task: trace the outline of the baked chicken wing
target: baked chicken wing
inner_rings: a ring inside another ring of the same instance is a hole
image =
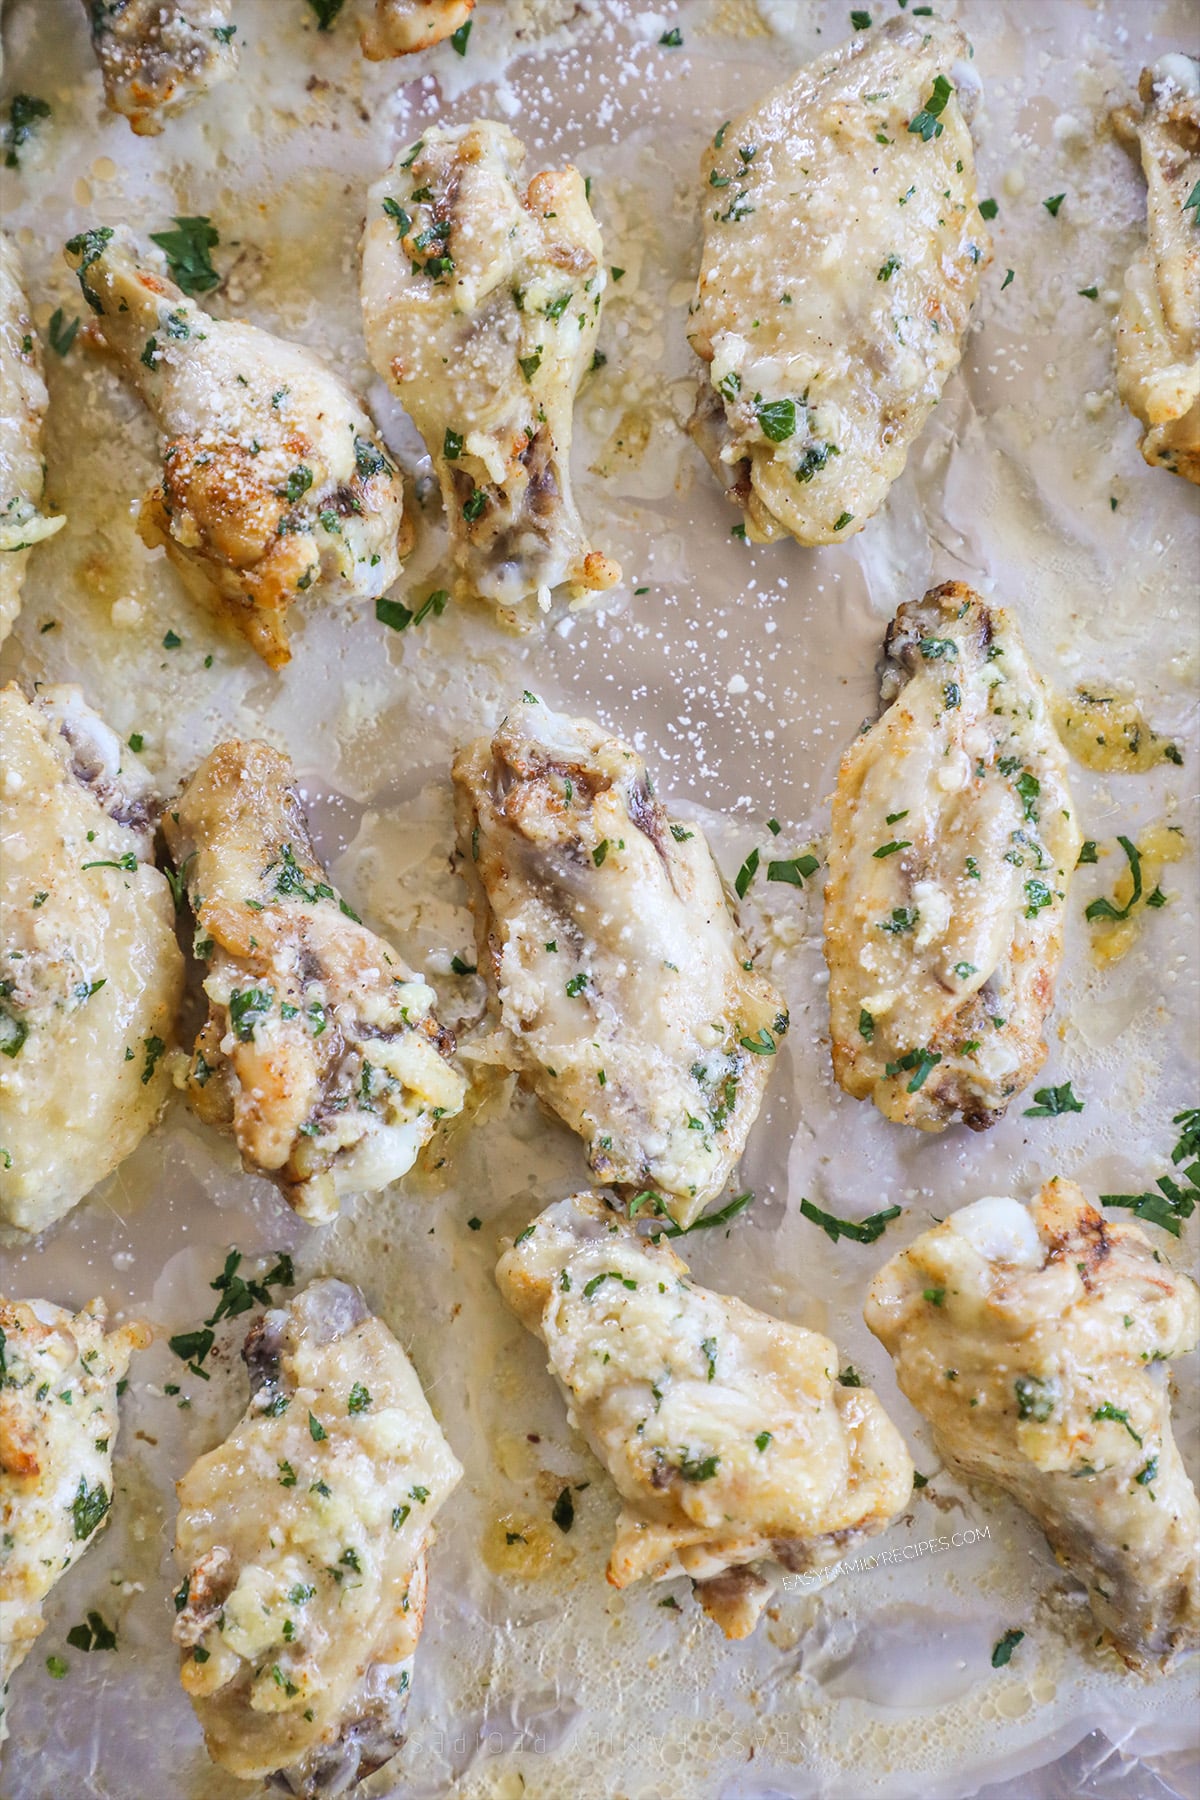
[[[0,1147],[0,1221],[32,1234],[57,1221],[131,1152],[154,1123],[169,1089],[163,1058],[182,991],[183,971],[168,883],[151,862],[157,806],[145,769],[71,687],[44,687],[31,705],[14,683],[0,691],[0,741],[4,744],[3,813],[0,828]]]
[[[296,597],[361,601],[379,596],[396,578],[407,542],[401,477],[385,457],[373,422],[346,386],[310,351],[251,326],[213,319],[171,281],[141,261],[129,233],[102,226],[70,239],[66,254],[95,318],[90,329],[146,403],[163,435],[163,476],[142,502],[139,528],[146,545],[163,547],[191,590],[240,631],[273,669],[289,661],[286,614]]]
[[[0,1300],[0,1726],[0,1740],[7,1736],[8,1682],[44,1628],[42,1606],[51,1589],[85,1551],[107,1521],[113,1494],[112,1459],[118,1428],[117,1384],[126,1372],[132,1352],[150,1343],[150,1331],[135,1321],[106,1334],[104,1304],[99,1300],[75,1315],[48,1302]]]
[[[900,608],[887,634],[882,717],[858,736],[843,758],[834,801],[825,918],[834,1068],[838,1082],[855,1098],[872,1098],[887,1118],[936,1132],[959,1116],[976,1131],[993,1124],[1041,1066],[1047,1052],[1042,1036],[1061,953],[1066,891],[1082,843],[1047,692],[1028,660],[1014,620],[959,583],[949,583]]]
[[[450,1061],[455,1041],[433,1015],[435,995],[387,943],[366,928],[334,889],[314,851],[287,759],[264,744],[232,741],[217,746],[188,783],[164,824],[169,847],[186,885],[195,918],[194,952],[208,965],[204,986],[211,1012],[195,1043],[186,1081],[188,1100],[201,1118],[233,1132],[245,1165],[275,1179],[300,1215],[314,1223],[333,1218],[344,1195],[379,1190],[407,1172],[440,1118],[460,1111],[466,1084]]]
[[[230,0],[83,0],[110,109],[127,117],[134,132],[140,136],[160,135],[166,120],[187,108],[199,97],[234,73],[239,62]]]
[[[42,510],[44,471],[41,449],[41,432],[48,401],[37,338],[33,325],[16,244],[10,234],[0,230],[0,644],[7,637],[19,612],[21,588],[30,551],[35,544],[55,534],[65,523],[64,516],[47,516]]]
[[[823,56],[738,119],[721,125],[702,160],[706,238],[688,338],[708,367],[709,380],[691,428],[732,499],[743,508],[748,537],[763,543],[790,532],[802,545],[828,544],[853,534],[879,509],[960,356],[969,312],[991,244],[977,207],[965,39],[954,25],[899,17]]]
[[[474,8],[475,0],[374,0],[373,16],[362,25],[361,38],[363,53],[373,62],[415,53],[443,41],[468,21]]]
[[[1194,1349],[1200,1334],[1200,1294],[1191,1278],[1170,1269],[1137,1225],[1106,1222],[1073,1183],[1052,1179],[1028,1209],[1011,1198],[987,1198],[959,1210],[886,1264],[873,1281],[864,1310],[867,1324],[892,1355],[900,1388],[932,1425],[938,1448],[949,1464],[967,1477],[985,1479],[1011,1495],[1036,1518],[1059,1558],[1086,1586],[1095,1621],[1130,1665],[1162,1665],[1200,1641],[1200,1506],[1173,1439],[1163,1360]]]
[[[1138,150],[1147,185],[1148,243],[1127,272],[1117,331],[1117,373],[1120,397],[1146,428],[1140,445],[1147,464],[1164,466],[1193,483],[1200,483],[1200,230],[1196,221],[1200,195],[1200,61],[1182,54],[1168,54],[1142,73],[1138,91],[1142,107],[1124,106],[1113,115],[1117,131]]]
[[[495,731],[460,751],[453,765],[461,861],[475,916],[480,965],[491,985],[499,1026],[484,1054],[518,1072],[543,1102],[586,1141],[590,1166],[601,1183],[659,1188],[674,1219],[688,1224],[725,1185],[760,1106],[787,1014],[779,993],[751,968],[710,851],[699,829],[671,822],[636,751],[591,722],[560,716],[526,692]]]
[[[550,1369],[567,1401],[571,1421],[612,1476],[623,1501],[607,1575],[613,1586],[689,1574],[701,1604],[731,1638],[750,1634],[772,1589],[756,1565],[774,1561],[793,1571],[818,1571],[837,1562],[855,1542],[884,1528],[908,1501],[914,1471],[902,1441],[872,1390],[839,1384],[837,1349],[829,1339],[693,1284],[686,1265],[661,1238],[657,1244],[611,1212],[597,1195],[580,1195],[547,1208],[502,1257],[496,1275],[503,1297],[528,1329],[547,1343]]]
[[[247,1411],[226,1442],[201,1458],[179,1484],[176,1559],[185,1576],[176,1598],[175,1637],[185,1651],[180,1678],[196,1709],[212,1759],[245,1780],[263,1780],[310,1800],[344,1793],[388,1760],[399,1748],[426,1599],[426,1556],[436,1515],[462,1475],[401,1346],[354,1289],[338,1280],[320,1280],[251,1328],[244,1350],[253,1389]]]
[[[466,126],[431,128],[370,191],[363,249],[363,312],[370,359],[415,420],[437,468],[462,589],[513,610],[533,594],[546,606],[552,589],[564,582],[579,591],[608,588],[621,578],[619,566],[590,547],[571,492],[570,459],[574,394],[592,359],[606,279],[600,236],[577,169],[540,173],[522,190],[523,146],[504,125],[479,120]]]

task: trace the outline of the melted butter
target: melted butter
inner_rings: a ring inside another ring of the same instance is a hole
[[[1118,920],[1099,919],[1092,922],[1093,937],[1092,948],[1093,959],[1098,966],[1107,967],[1121,960],[1134,945],[1141,931],[1144,915],[1151,900],[1160,892],[1160,877],[1166,865],[1183,860],[1188,850],[1185,837],[1180,828],[1157,823],[1146,828],[1137,844],[1141,865],[1142,893],[1126,919]],[[1127,864],[1118,877],[1111,897],[1116,908],[1122,910],[1131,904],[1134,892],[1132,872]],[[1165,902],[1155,901],[1156,908]]]
[[[1070,754],[1088,769],[1110,773],[1144,772],[1164,761],[1181,762],[1181,754],[1172,739],[1162,737],[1152,729],[1135,700],[1109,696],[1097,696],[1080,687],[1072,697],[1055,696],[1054,721],[1058,735]]]
[[[523,1513],[507,1512],[489,1524],[483,1533],[481,1551],[487,1567],[498,1575],[516,1579],[533,1580],[548,1574],[563,1551],[562,1534],[554,1527],[554,1537],[545,1524]]]

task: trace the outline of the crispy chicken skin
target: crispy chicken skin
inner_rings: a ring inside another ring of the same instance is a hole
[[[1073,1183],[1052,1179],[1028,1209],[1010,1198],[986,1198],[956,1212],[886,1264],[871,1285],[864,1311],[867,1324],[892,1355],[900,1388],[931,1424],[940,1453],[963,1475],[993,1482],[1033,1514],[1062,1563],[1086,1585],[1095,1621],[1130,1666],[1157,1668],[1200,1641],[1200,1507],[1172,1437],[1168,1389],[1160,1362],[1193,1349],[1200,1335],[1200,1295],[1193,1280],[1172,1270],[1137,1225],[1108,1223]]]
[[[456,31],[469,20],[476,0],[374,0],[374,14],[364,22],[361,32],[362,49],[368,60],[379,61],[411,54],[437,44]]]
[[[42,510],[44,467],[41,451],[41,432],[48,401],[39,346],[24,285],[21,264],[15,241],[9,233],[0,230],[0,644],[9,634],[19,611],[21,587],[32,546],[56,533],[65,523],[64,516],[48,516]]]
[[[675,824],[655,797],[644,763],[632,748],[591,722],[558,715],[528,693],[514,704],[492,738],[481,738],[458,753],[453,766],[461,864],[475,917],[480,966],[490,983],[499,1026],[483,1055],[517,1071],[543,1102],[584,1139],[596,1180],[624,1188],[655,1186],[677,1222],[690,1223],[727,1183],[759,1108],[787,1016],[783,1000],[765,978],[744,966],[748,956],[707,843],[697,827]]]
[[[138,1321],[106,1334],[104,1304],[98,1300],[76,1315],[46,1301],[21,1302],[0,1298],[0,1731],[0,1740],[7,1736],[8,1684],[43,1629],[42,1606],[52,1587],[82,1554],[107,1522],[113,1494],[112,1459],[118,1428],[117,1383],[125,1374],[132,1352],[149,1344],[151,1333]]]
[[[386,458],[371,418],[344,384],[310,351],[256,328],[211,318],[166,277],[141,260],[130,233],[101,226],[69,240],[66,254],[93,314],[91,334],[142,397],[163,435],[163,477],[143,500],[138,528],[148,547],[162,546],[192,592],[240,631],[273,669],[289,661],[286,612],[296,598],[373,600],[395,580],[408,545],[401,477]]]
[[[1038,1071],[1048,1051],[1042,1037],[1061,953],[1066,893],[1082,842],[1067,782],[1067,758],[1054,729],[1049,696],[1029,662],[1014,620],[960,583],[948,583],[901,607],[887,634],[882,717],[858,736],[843,757],[834,800],[825,917],[834,1071],[839,1084],[855,1098],[872,1098],[887,1118],[935,1132],[958,1116],[975,1131],[993,1124]]]
[[[1127,272],[1117,331],[1117,372],[1120,397],[1146,428],[1141,443],[1143,458],[1200,485],[1200,243],[1195,198],[1200,179],[1200,62],[1188,55],[1170,53],[1142,72],[1139,87],[1141,106],[1127,105],[1114,112],[1117,132],[1138,149],[1147,184],[1148,243]]]
[[[334,1216],[343,1195],[380,1190],[406,1173],[440,1117],[460,1111],[466,1084],[450,1061],[455,1041],[433,1016],[434,993],[384,941],[364,926],[332,887],[312,845],[287,758],[262,743],[232,741],[219,745],[200,767],[163,823],[168,845],[184,878],[195,919],[194,951],[205,963],[210,1015],[196,1040],[185,1084],[189,1103],[201,1118],[233,1132],[246,1167],[273,1177],[302,1218],[320,1223]]]
[[[231,0],[82,0],[90,22],[92,41],[101,69],[109,108],[127,117],[134,133],[142,137],[161,134],[166,120],[187,108],[210,88],[229,78],[237,68],[238,52],[231,23]]]
[[[835,1563],[859,1539],[882,1530],[908,1501],[914,1471],[902,1441],[871,1389],[839,1385],[837,1347],[824,1337],[693,1284],[686,1265],[664,1241],[655,1242],[586,1193],[550,1206],[506,1251],[496,1271],[501,1294],[528,1330],[543,1339],[571,1421],[612,1476],[623,1502],[607,1576],[613,1586],[689,1574],[701,1604],[731,1638],[748,1636],[772,1590],[756,1564],[775,1562],[795,1571],[818,1571]]]
[[[966,40],[954,26],[900,16],[824,55],[737,120],[722,125],[702,157],[705,242],[688,337],[709,371],[692,430],[730,496],[743,509],[748,537],[764,543],[790,532],[803,545],[823,545],[853,535],[879,509],[959,358],[968,317],[991,241],[977,208],[972,141],[966,119],[974,93],[965,83]]]
[[[570,456],[575,391],[592,362],[606,276],[599,233],[576,168],[539,174],[522,190],[525,149],[506,126],[478,120],[466,126],[431,128],[370,191],[363,249],[362,297],[367,346],[374,365],[411,415],[435,460],[462,593],[483,597],[512,612],[534,595],[546,607],[552,589],[565,582],[578,591],[606,589],[621,579],[618,565],[589,546],[571,491]]]
[[[463,1475],[401,1346],[352,1286],[323,1278],[252,1326],[243,1349],[253,1389],[247,1411],[226,1442],[201,1458],[180,1482],[175,1554],[185,1579],[176,1597],[175,1638],[184,1649],[181,1682],[195,1705],[212,1759],[244,1780],[261,1780],[307,1800],[346,1793],[399,1748],[426,1599],[426,1558],[436,1514]]]
[[[184,966],[174,933],[174,912],[167,882],[151,862],[157,805],[144,767],[70,687],[44,687],[31,705],[14,683],[0,691],[0,739],[4,752],[0,846],[0,1125],[0,1223],[34,1234],[61,1218],[135,1148],[159,1114],[170,1088],[163,1059],[182,991]]]

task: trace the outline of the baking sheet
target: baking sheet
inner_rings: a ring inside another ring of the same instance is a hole
[[[701,0],[649,10],[629,0],[480,0],[468,48],[372,68],[358,56],[355,0],[325,35],[300,0],[238,0],[242,74],[150,141],[103,111],[82,8],[68,0],[8,0],[5,89],[43,95],[54,109],[0,189],[5,221],[21,238],[38,321],[81,310],[60,243],[95,222],[161,230],[174,214],[208,213],[221,232],[214,308],[312,344],[365,392],[424,501],[417,548],[395,593],[418,601],[437,585],[445,541],[421,448],[367,366],[358,315],[356,250],[367,184],[433,118],[500,117],[520,133],[535,168],[572,160],[590,177],[614,283],[599,339],[609,361],[581,396],[574,466],[594,544],[622,559],[626,581],[591,612],[558,605],[543,631],[514,638],[481,609],[451,612],[399,637],[364,613],[294,614],[294,661],[278,676],[218,633],[133,530],[135,502],[155,476],[154,433],[136,402],[80,348],[50,362],[49,492],[70,523],[31,559],[21,623],[0,660],[5,676],[77,680],[118,731],[142,733],[150,766],[170,788],[222,734],[255,732],[287,748],[301,770],[321,844],[353,904],[436,983],[449,1022],[478,1018],[483,988],[449,972],[473,938],[450,863],[449,755],[526,685],[631,737],[675,809],[702,822],[730,879],[752,847],[820,851],[840,749],[874,707],[874,662],[891,611],[932,581],[958,576],[1016,610],[1033,654],[1056,685],[1132,693],[1186,757],[1141,776],[1074,775],[1084,827],[1105,854],[1077,878],[1046,1082],[1072,1081],[1085,1112],[931,1139],[900,1131],[835,1090],[829,1073],[819,893],[754,885],[742,910],[794,1023],[741,1172],[757,1200],[732,1231],[689,1240],[699,1279],[828,1333],[884,1398],[931,1483],[873,1550],[965,1540],[780,1596],[754,1639],[732,1646],[695,1609],[684,1584],[617,1594],[602,1579],[616,1506],[611,1487],[567,1425],[537,1346],[503,1310],[491,1280],[499,1239],[587,1178],[577,1142],[502,1085],[420,1174],[312,1232],[176,1101],[159,1130],[44,1243],[2,1255],[3,1291],[78,1305],[97,1293],[155,1323],[161,1342],[135,1361],[123,1409],[112,1526],[49,1600],[47,1630],[17,1679],[0,1789],[6,1800],[223,1800],[248,1789],[209,1766],[170,1645],[174,1478],[227,1430],[244,1405],[240,1321],[223,1329],[207,1386],[183,1372],[164,1339],[200,1322],[228,1245],[356,1280],[411,1353],[467,1477],[442,1515],[407,1743],[390,1778],[397,1794],[558,1800],[909,1796],[1166,1796],[1196,1791],[1194,1673],[1145,1684],[1090,1651],[1079,1595],[1018,1511],[947,1476],[858,1313],[870,1273],[939,1214],[987,1192],[1027,1195],[1056,1171],[1095,1191],[1139,1189],[1167,1166],[1172,1114],[1196,1100],[1197,878],[1193,858],[1168,870],[1170,898],[1120,964],[1096,968],[1082,913],[1119,869],[1115,835],[1166,818],[1196,843],[1200,536],[1195,489],[1143,464],[1115,391],[1111,334],[1124,268],[1141,234],[1145,193],[1124,151],[1095,129],[1107,92],[1128,90],[1143,63],[1196,35],[1186,0],[960,0],[985,90],[975,128],[982,192],[998,198],[994,256],[966,357],[881,515],[844,548],[747,547],[683,426],[696,386],[683,328],[699,247],[697,157],[713,129],[849,28],[846,7],[785,0]],[[800,1196],[853,1217],[899,1202],[905,1211],[877,1246],[833,1245],[799,1215]],[[116,1655],[68,1651],[64,1634],[94,1605],[120,1630]],[[1197,1470],[1196,1356],[1174,1373],[1184,1455]],[[548,1520],[563,1481],[584,1483],[569,1538]],[[990,1647],[1010,1627],[1027,1633],[1008,1668],[991,1670]]]

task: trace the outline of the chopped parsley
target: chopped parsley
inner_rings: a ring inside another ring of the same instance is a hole
[[[468,19],[464,24],[457,28],[451,35],[450,41],[455,52],[461,57],[465,57],[473,21]]]
[[[109,1627],[97,1610],[89,1610],[86,1615],[86,1622],[72,1628],[67,1634],[66,1643],[82,1652],[103,1651],[115,1651],[119,1645],[116,1631]]]
[[[20,93],[13,96],[10,105],[8,136],[9,148],[5,159],[6,167],[19,168],[18,149],[29,140],[35,121],[51,117],[51,107],[47,102],[38,97]]]
[[[369,1409],[372,1403],[372,1398],[368,1389],[361,1383],[355,1382],[350,1391],[347,1402],[347,1411],[352,1415]]]
[[[1084,1103],[1074,1095],[1071,1082],[1059,1086],[1037,1089],[1034,1095],[1035,1105],[1025,1110],[1024,1116],[1056,1116],[1066,1113],[1076,1113],[1084,1111]]]
[[[1127,857],[1132,881],[1132,890],[1129,900],[1122,909],[1106,898],[1100,897],[1089,904],[1085,911],[1085,916],[1090,923],[1100,919],[1119,921],[1127,919],[1142,895],[1143,885],[1140,852],[1128,837],[1121,835],[1117,840]]]
[[[1143,1440],[1130,1424],[1127,1410],[1119,1408],[1112,1402],[1105,1401],[1091,1416],[1095,1422],[1111,1421],[1120,1423],[1132,1439],[1141,1447]]]
[[[71,1503],[75,1540],[86,1540],[93,1534],[107,1514],[111,1504],[111,1497],[101,1483],[89,1490],[85,1476],[81,1476],[78,1489]]]
[[[51,316],[48,327],[48,338],[51,348],[61,357],[65,358],[75,340],[80,324],[78,315],[66,324],[63,310],[60,306]]]
[[[1136,1216],[1154,1223],[1179,1238],[1182,1222],[1191,1216],[1200,1200],[1200,1108],[1186,1110],[1174,1116],[1173,1123],[1181,1127],[1180,1137],[1172,1153],[1171,1162],[1177,1166],[1187,1161],[1189,1166],[1180,1171],[1183,1185],[1170,1176],[1159,1177],[1156,1184],[1160,1191],[1137,1194],[1104,1194],[1100,1196],[1102,1205],[1131,1209]]]
[[[924,141],[928,142],[942,134],[944,128],[939,118],[954,90],[946,78],[940,74],[935,77],[931,91],[922,109],[916,113],[908,126],[908,132],[920,135]]]
[[[1057,217],[1062,204],[1065,198],[1065,193],[1060,193],[1041,201],[1045,209],[1052,217]]]
[[[796,433],[796,409],[794,400],[763,401],[761,395],[756,395],[754,403],[755,413],[764,436],[773,443],[785,442]]]
[[[560,1492],[554,1504],[551,1514],[552,1522],[565,1534],[572,1529],[575,1518],[575,1511],[570,1488],[565,1486]]]
[[[1010,1629],[995,1645],[992,1652],[991,1663],[994,1669],[1005,1666],[1010,1662],[1013,1652],[1026,1635],[1022,1630]]]
[[[780,882],[801,888],[804,881],[816,872],[820,865],[819,858],[807,853],[790,859],[773,860],[769,862],[766,877],[768,881]]]
[[[902,1209],[896,1205],[858,1222],[845,1220],[819,1209],[803,1197],[799,1203],[802,1216],[822,1228],[835,1244],[842,1236],[860,1244],[871,1244],[881,1237],[889,1222],[900,1215]]]
[[[756,846],[749,854],[737,874],[734,885],[738,899],[744,898],[753,880],[759,866],[760,855]]]
[[[219,234],[206,215],[190,217],[174,216],[175,230],[149,234],[152,240],[166,255],[173,279],[185,293],[192,296],[209,291],[219,285],[220,278],[212,264],[209,252],[220,243]]]

